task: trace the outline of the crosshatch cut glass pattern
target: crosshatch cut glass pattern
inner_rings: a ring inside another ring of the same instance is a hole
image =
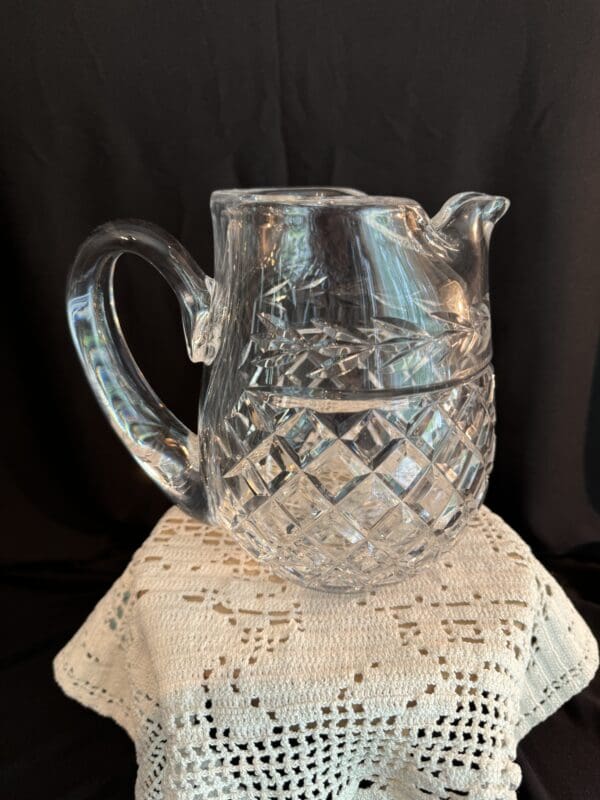
[[[221,523],[232,528],[255,558],[270,565],[277,574],[335,592],[392,583],[445,552],[484,498],[494,454],[493,372],[489,368],[471,380],[449,388],[390,399],[387,403],[349,412],[326,412],[296,404],[282,408],[279,396],[248,390],[211,442],[209,458],[221,464],[216,484],[216,512]]]
[[[277,573],[317,589],[350,592],[392,583],[416,571],[447,549],[483,500],[494,456],[494,410],[487,266],[491,230],[509,206],[504,198],[469,192],[452,197],[433,219],[413,200],[369,196],[355,190],[306,188],[214,192],[211,202],[215,236],[215,279],[208,278],[176,240],[145,222],[116,222],[99,228],[80,248],[69,279],[68,308],[72,333],[87,376],[114,429],[144,469],[180,507],[199,518],[211,519],[230,527],[247,550]],[[136,366],[120,331],[112,294],[112,274],[122,252],[140,255],[162,273],[179,298],[190,358],[213,365],[200,406],[199,434],[189,431],[158,399]]]

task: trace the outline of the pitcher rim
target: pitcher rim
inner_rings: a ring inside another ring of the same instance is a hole
[[[227,201],[232,204],[247,201],[277,202],[273,197],[288,196],[290,204],[299,200],[304,197],[327,199],[329,197],[367,197],[368,195],[363,191],[347,187],[320,185],[308,185],[306,186],[279,186],[261,187],[218,189],[211,192],[210,201],[211,206],[217,201]]]
[[[362,191],[343,187],[319,186],[304,186],[300,187],[268,187],[260,188],[216,190],[211,195],[211,206],[214,210],[220,204],[224,213],[243,211],[254,208],[287,209],[338,209],[350,211],[379,210],[383,212],[411,210],[426,219],[431,219],[419,202],[411,198],[382,195],[370,195]]]

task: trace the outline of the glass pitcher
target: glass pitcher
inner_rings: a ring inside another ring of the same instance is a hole
[[[510,205],[505,198],[470,192],[454,195],[431,220],[415,200],[370,196],[347,188],[282,189],[217,190],[211,197],[214,232],[215,278],[207,277],[177,240],[151,224],[137,221],[116,221],[98,228],[79,248],[69,279],[67,303],[71,332],[88,380],[115,431],[144,470],[185,512],[229,528],[243,547],[275,573],[321,591],[354,592],[392,583],[410,575],[446,550],[483,501],[494,454],[494,410],[487,269],[489,241],[494,225]],[[192,432],[163,405],[138,369],[120,330],[112,289],[114,267],[123,252],[141,256],[162,274],[178,297],[191,361],[213,364],[200,407],[198,434]]]

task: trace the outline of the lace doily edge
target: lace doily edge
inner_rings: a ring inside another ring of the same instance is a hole
[[[580,662],[577,669],[557,687],[555,687],[546,704],[531,712],[524,725],[517,724],[515,731],[516,744],[520,742],[536,727],[545,721],[560,709],[564,705],[587,688],[595,676],[599,666],[598,646],[594,637],[590,633],[590,641],[584,657]]]
[[[122,697],[114,696],[103,687],[93,683],[87,679],[76,676],[74,669],[64,649],[58,653],[53,662],[53,677],[60,688],[68,697],[102,716],[112,720],[126,732],[134,744],[137,744],[136,730],[131,707]]]
[[[54,679],[67,696],[100,715],[111,719],[124,729],[135,744],[138,738],[135,723],[136,712],[124,698],[112,694],[106,689],[86,678],[77,675],[65,649],[55,657],[53,665]],[[553,687],[553,691],[544,704],[530,714],[524,725],[517,724],[514,730],[515,736],[515,744],[519,742],[534,728],[550,717],[566,703],[589,686],[595,675],[599,665],[598,646],[594,637],[590,634],[585,653],[576,670],[558,686]],[[159,705],[148,698],[153,706]]]

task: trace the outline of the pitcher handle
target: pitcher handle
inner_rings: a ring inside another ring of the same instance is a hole
[[[146,222],[127,220],[107,223],[93,232],[78,251],[68,279],[67,290],[67,310],[71,333],[87,378],[112,427],[139,464],[175,503],[188,512],[198,515],[206,508],[205,490],[199,472],[198,436],[187,428],[161,401],[150,386],[137,365],[124,338],[116,311],[113,287],[113,272],[119,257],[125,253],[137,255],[153,266],[166,280],[178,298],[189,356],[194,361],[213,362],[217,348],[217,333],[212,323],[215,281],[206,276],[179,242],[161,229]]]

